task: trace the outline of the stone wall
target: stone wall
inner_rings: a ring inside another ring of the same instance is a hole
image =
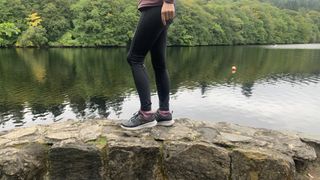
[[[179,119],[173,127],[156,127],[149,129],[137,131],[124,131],[119,126],[119,121],[107,120],[88,120],[83,122],[71,120],[64,122],[25,128],[18,128],[8,132],[0,132],[0,180],[33,180],[40,179],[65,180],[136,179],[143,180],[160,179],[206,179],[223,180],[227,179],[242,180],[283,180],[306,179],[320,179],[320,138],[311,137],[304,134],[246,127],[223,122],[217,123],[200,122],[187,119]]]

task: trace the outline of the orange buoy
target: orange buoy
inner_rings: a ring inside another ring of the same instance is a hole
[[[232,66],[232,74],[235,74],[237,70],[237,67],[236,66]]]

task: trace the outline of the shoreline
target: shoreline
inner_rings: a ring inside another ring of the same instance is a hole
[[[105,49],[124,48],[128,48],[128,46],[111,46],[105,45],[107,46],[53,46],[33,47],[20,47],[16,46],[2,47],[0,45],[0,49],[64,49],[62,48],[69,49],[86,49],[84,48],[93,49]],[[231,45],[227,44],[223,44],[203,45],[196,45],[192,46],[184,45],[168,45],[167,47],[211,47],[235,47],[244,46],[242,47],[251,46],[270,46],[277,45],[281,46],[286,45],[320,45],[320,42],[316,42],[318,43],[292,43],[288,44],[284,43],[272,44],[235,44]]]

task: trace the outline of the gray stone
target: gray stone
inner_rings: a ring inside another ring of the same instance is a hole
[[[241,126],[237,124],[234,124],[226,122],[218,122],[216,123],[207,123],[207,125],[214,127],[217,129],[219,129],[220,132],[231,133],[235,134],[239,134],[247,136],[254,136],[254,134],[260,129],[256,128],[252,128],[244,126]]]
[[[2,136],[4,138],[14,140],[12,139],[17,139],[22,137],[32,135],[36,133],[37,132],[37,128],[35,125],[34,127],[20,128],[16,129],[13,131],[9,133]]]
[[[101,128],[102,130],[101,126],[97,125],[93,125],[91,126],[86,126],[80,129],[79,136],[81,140],[85,142],[97,139],[100,136],[101,132]]]
[[[300,137],[302,141],[307,142],[312,142],[320,145],[320,135],[311,134],[303,133],[299,133],[296,135]]]
[[[288,134],[278,131],[261,128],[256,128],[244,127],[239,125],[228,123],[221,122],[223,123],[213,123],[215,124],[208,123],[209,126],[213,127],[219,131],[220,135],[215,138],[216,140],[215,144],[219,144],[222,146],[230,147],[247,148],[253,147],[266,149],[283,153],[297,160],[305,160],[312,161],[316,159],[316,154],[313,148],[301,141],[299,136],[292,134]]]
[[[108,144],[108,151],[106,159],[106,169],[107,179],[114,179],[119,180],[117,179],[130,180],[137,180],[162,179],[161,171],[160,166],[160,147],[158,144],[145,142],[146,143],[130,143],[116,142],[112,142]]]
[[[232,179],[235,180],[293,180],[295,176],[295,169],[293,160],[285,155],[256,149],[257,150],[241,149],[234,149],[231,155],[232,167],[231,165]]]
[[[0,138],[0,147],[7,145],[5,144],[11,142],[10,140],[4,138]]]
[[[46,163],[46,159],[47,149],[44,145],[37,144],[31,143],[33,144],[28,144],[23,146],[19,148],[6,148],[0,150],[0,179],[9,179],[24,180],[39,179],[44,178],[47,170]]]
[[[9,179],[95,179],[220,179],[299,179],[320,179],[320,141],[317,137],[294,132],[282,132],[260,128],[252,128],[224,122],[214,123],[184,119],[177,120],[173,127],[164,127],[158,126],[153,128],[136,131],[128,131],[121,129],[119,125],[120,121],[104,120],[97,119],[82,121],[70,120],[49,125],[39,125],[32,127],[22,128],[0,133],[0,180]]]
[[[59,140],[57,141],[73,138],[77,138],[78,134],[78,132],[74,131],[68,131],[64,132],[54,132],[46,133],[48,134],[44,137],[52,140]]]
[[[151,137],[152,135],[154,139],[161,141],[177,140],[191,142],[189,141],[193,141],[200,137],[201,133],[197,132],[192,123],[192,121],[185,119],[180,120],[182,121],[177,121],[175,125],[169,128],[168,127],[158,126],[152,129],[151,133]]]
[[[49,151],[49,173],[50,179],[55,180],[87,180],[91,179],[96,180],[102,179],[102,158],[101,153],[96,147],[92,145],[88,145],[80,142],[61,142],[53,145],[53,147]]]
[[[275,130],[260,129],[260,130],[255,133],[254,136],[256,140],[260,141],[264,141],[268,142],[265,147],[266,148],[278,151],[279,152],[286,154],[293,157],[294,159],[299,160],[311,160],[311,161],[316,159],[316,154],[314,148],[311,147],[305,143],[301,141],[299,137],[297,136],[291,136]]]
[[[299,133],[299,135],[303,142],[305,142],[309,145],[315,149],[317,155],[317,159],[316,160],[311,162],[301,161],[299,162],[299,166],[296,165],[296,167],[298,171],[301,178],[302,179],[320,179],[320,137],[316,135],[312,135],[303,133]]]
[[[228,133],[221,133],[221,136],[226,140],[232,142],[248,142],[253,139],[252,138],[252,137],[245,136],[243,135]]]
[[[217,179],[221,180],[226,179],[230,176],[230,159],[227,150],[216,146],[204,143],[184,143],[174,141],[176,142],[169,142],[164,144],[163,164],[165,176],[166,176],[170,179],[213,179]]]

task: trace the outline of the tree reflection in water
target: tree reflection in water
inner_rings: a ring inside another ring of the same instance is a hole
[[[0,49],[0,123],[4,128],[7,123],[21,126],[29,120],[36,121],[58,121],[62,119],[71,118],[85,119],[90,118],[108,118],[111,112],[120,117],[122,110],[122,106],[126,98],[135,93],[134,83],[126,60],[127,48],[110,48],[108,49]],[[171,95],[176,94],[181,89],[200,89],[202,97],[206,98],[206,91],[219,86],[240,86],[242,94],[247,97],[254,96],[254,86],[257,81],[267,81],[273,78],[295,82],[304,82],[308,81],[319,82],[320,62],[320,50],[302,50],[268,49],[257,47],[238,47],[173,47],[168,49],[168,58],[167,62],[171,81]],[[149,71],[150,79],[154,79],[149,54],[146,59],[146,65]],[[237,73],[232,75],[231,68],[235,64],[238,68]],[[155,94],[155,82],[152,80],[152,90]]]

